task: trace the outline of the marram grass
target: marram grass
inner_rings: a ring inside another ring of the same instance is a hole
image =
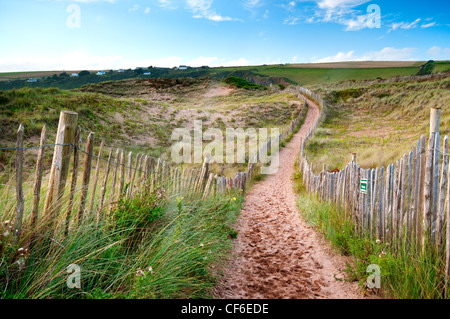
[[[166,195],[163,189],[148,190],[130,200],[120,201],[109,217],[100,222],[95,218],[85,218],[77,228],[72,224],[67,238],[64,234],[64,217],[56,222],[56,230],[51,237],[47,225],[41,220],[38,226],[39,230],[32,245],[27,251],[17,252],[21,247],[9,245],[11,235],[3,236],[6,228],[2,218],[0,260],[0,297],[6,299],[26,299],[121,298],[209,298],[217,276],[221,273],[221,264],[229,255],[234,231],[232,227],[241,207],[242,197],[237,194],[232,194],[202,199],[192,196],[184,198]],[[73,263],[80,267],[80,288],[69,289],[67,282],[69,275],[66,268]],[[29,229],[22,237],[29,238],[33,230]]]

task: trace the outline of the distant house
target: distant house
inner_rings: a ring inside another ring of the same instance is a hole
[[[26,81],[29,83],[33,83],[37,82],[37,79],[33,78],[30,78]]]
[[[74,77],[78,77],[78,73],[72,73],[71,76]]]
[[[103,71],[98,71],[97,74],[99,76],[104,75],[107,73]]]
[[[147,76],[152,74],[150,73],[152,72],[146,72],[142,74],[145,75]]]
[[[189,68],[185,65],[181,65],[177,68],[180,70],[186,70]]]
[[[124,73],[125,71],[125,69],[119,69],[118,72],[120,73]]]

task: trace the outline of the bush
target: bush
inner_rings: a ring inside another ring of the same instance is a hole
[[[264,90],[268,88],[267,87],[253,83],[241,78],[233,76],[231,76],[223,80],[226,82],[225,83],[236,86],[236,87],[241,88],[248,90],[260,89]]]
[[[426,75],[431,74],[434,68],[435,63],[432,59],[421,66],[419,70],[416,74],[417,75]]]

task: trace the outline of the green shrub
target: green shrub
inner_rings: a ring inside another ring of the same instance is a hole
[[[267,87],[260,85],[255,84],[239,77],[231,76],[224,80],[226,84],[237,86],[235,87],[242,88],[248,90],[262,89],[263,90],[267,89]]]

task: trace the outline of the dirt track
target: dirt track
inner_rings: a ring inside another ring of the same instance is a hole
[[[238,221],[238,235],[233,248],[233,258],[226,269],[224,276],[214,290],[215,297],[224,299],[228,298],[239,299],[282,299],[325,298],[329,299],[362,298],[358,291],[358,284],[339,281],[334,278],[344,278],[341,270],[346,266],[343,257],[335,255],[317,233],[303,221],[296,205],[296,198],[293,188],[294,163],[299,153],[300,140],[317,117],[319,113],[318,107],[309,100],[310,107],[304,125],[288,144],[280,152],[280,167],[276,174],[268,176],[254,187],[246,196],[244,206]]]

